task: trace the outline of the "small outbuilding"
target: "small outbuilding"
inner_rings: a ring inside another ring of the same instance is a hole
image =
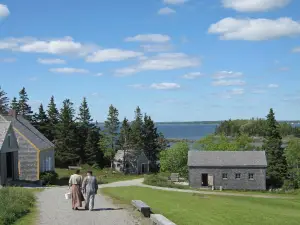
[[[9,182],[13,180],[17,180],[18,178],[18,151],[19,149],[16,136],[12,127],[12,126],[11,122],[0,122],[0,186],[4,186]]]
[[[189,182],[190,186],[194,188],[204,188],[213,187],[217,189],[221,187],[224,189],[241,190],[266,190],[266,173],[267,163],[265,151],[189,151],[188,156]]]

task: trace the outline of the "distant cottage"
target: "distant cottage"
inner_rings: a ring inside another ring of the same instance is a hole
[[[266,156],[264,151],[189,151],[188,156],[189,180],[190,186],[194,188],[211,187],[227,189],[244,190],[266,190],[266,173],[267,163]]]
[[[11,122],[12,127],[16,136],[19,148],[18,159],[19,179],[24,180],[35,181],[40,179],[40,173],[46,171],[50,171],[54,170],[55,166],[54,145],[41,133],[25,119],[21,116],[16,114],[14,110],[11,110],[9,115],[0,115],[0,121]]]
[[[12,126],[11,122],[0,122],[0,186],[4,186],[10,181],[18,179],[18,152],[19,148],[17,143],[17,139],[13,129]]]

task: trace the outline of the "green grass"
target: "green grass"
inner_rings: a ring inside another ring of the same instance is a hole
[[[175,223],[179,225],[242,225],[298,225],[300,220],[300,204],[299,199],[270,199],[242,197],[205,195],[155,190],[150,188],[136,187],[121,187],[119,188],[106,188],[102,189],[103,193],[112,197],[125,203],[130,203],[131,200],[138,199],[143,201],[149,205],[154,213],[159,213],[164,215]]]
[[[81,175],[85,176],[86,175],[86,171],[90,170],[93,171],[93,175],[97,178],[99,184],[103,184],[110,183],[118,181],[122,181],[136,179],[141,178],[144,176],[142,175],[125,175],[122,173],[118,172],[114,172],[110,169],[102,169],[104,170],[90,168],[87,166],[83,166],[81,171]],[[70,170],[66,169],[56,168],[55,170],[59,177],[58,180],[57,185],[67,185],[69,180],[69,178],[73,173],[74,175],[75,170]]]
[[[39,190],[35,189],[28,189],[12,187],[0,189],[0,206],[2,206],[0,212],[0,225],[8,225],[15,224],[20,225],[18,221],[29,221],[34,222],[35,217],[34,216],[36,211],[35,204],[36,203],[35,192]],[[21,223],[21,225],[30,224],[35,224],[33,223]]]

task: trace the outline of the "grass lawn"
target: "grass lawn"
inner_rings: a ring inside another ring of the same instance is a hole
[[[144,176],[142,175],[124,175],[123,173],[115,172],[115,173],[110,169],[102,169],[104,170],[97,169],[93,169],[86,167],[82,167],[81,174],[81,175],[86,176],[86,171],[90,170],[93,171],[93,175],[96,176],[99,184],[112,183],[112,182],[129,180],[141,178]],[[74,175],[75,170],[70,170],[66,169],[56,168],[55,170],[57,174],[58,172],[59,178],[58,185],[67,185],[69,180],[69,178],[73,173]]]
[[[300,220],[300,203],[298,198],[294,199],[270,199],[243,197],[221,196],[204,195],[156,190],[150,188],[136,187],[120,187],[116,188],[106,188],[102,189],[103,193],[123,202],[128,203],[135,199],[141,200],[148,204],[152,209],[154,213],[159,213],[164,215],[178,225],[231,225],[272,225],[298,225]]]

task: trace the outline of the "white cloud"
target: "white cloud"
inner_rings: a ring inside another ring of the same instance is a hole
[[[105,74],[101,73],[98,73],[93,76],[100,77],[104,75]]]
[[[276,39],[282,37],[290,37],[300,35],[300,22],[295,21],[290,18],[280,18],[275,20],[267,19],[238,19],[229,17],[221,20],[216,23],[211,25],[208,32],[214,34],[219,34],[221,40],[236,40],[259,41],[272,39]]]
[[[66,67],[64,68],[54,68],[50,69],[50,72],[57,73],[63,73],[67,74],[78,73],[89,73],[89,71],[85,69],[74,68],[70,68]]]
[[[31,37],[15,38],[9,38],[0,40],[0,49],[7,50],[17,51],[29,53],[37,53],[58,54],[68,54],[78,56],[84,56],[92,52],[96,51],[99,47],[95,45],[84,44],[74,41],[72,37],[67,36],[60,39],[39,39]]]
[[[15,58],[0,58],[0,63],[12,63],[17,61],[17,59]]]
[[[244,89],[242,88],[235,88],[226,92],[230,95],[240,95],[244,94]]]
[[[168,83],[162,82],[164,83],[155,83],[151,84],[150,88],[154,89],[163,90],[168,90],[179,89],[181,86],[179,84],[175,83]]]
[[[289,4],[290,0],[222,0],[223,6],[226,8],[231,8],[237,11],[242,12],[259,12],[268,11],[274,9],[283,7]]]
[[[293,49],[292,48],[292,52],[296,53],[300,53],[300,47],[297,47]]]
[[[269,83],[268,88],[278,88],[280,86],[277,84],[270,84]]]
[[[143,89],[147,88],[147,86],[142,84],[130,84],[132,85],[127,85],[130,87],[136,89]]]
[[[168,7],[165,7],[158,10],[158,12],[159,15],[167,15],[176,13],[176,11],[175,10]]]
[[[93,53],[93,54],[87,57],[86,60],[88,62],[99,62],[116,61],[120,61],[132,58],[135,58],[143,55],[143,53],[139,52],[131,51],[127,50],[115,49],[104,49]]]
[[[167,35],[157,34],[140,34],[133,37],[129,37],[125,39],[125,41],[130,42],[148,42],[161,43],[170,41],[171,38]]]
[[[52,64],[64,64],[66,63],[65,60],[59,59],[45,59],[39,58],[37,61],[38,63],[51,65]]]
[[[202,77],[204,75],[202,73],[198,72],[190,72],[192,73],[188,73],[182,76],[182,78],[187,79],[195,79],[199,77]]]
[[[117,75],[121,76],[128,75],[143,71],[163,71],[187,68],[199,66],[201,62],[198,58],[191,57],[183,53],[161,53],[157,55],[140,61],[138,65],[130,67],[119,69],[115,71]]]
[[[241,86],[246,84],[246,82],[242,80],[225,80],[222,79],[212,82],[212,85],[215,86]]]
[[[221,79],[236,78],[243,76],[243,73],[239,72],[227,71],[220,71],[218,72],[212,76],[215,79]]]
[[[10,13],[10,12],[7,6],[2,4],[0,4],[0,18],[2,18],[7,17]]]
[[[185,3],[189,1],[187,0],[163,0],[163,1],[165,4],[176,5],[184,4]]]
[[[144,51],[149,52],[165,52],[170,51],[174,48],[172,46],[168,44],[164,45],[160,44],[161,45],[155,44],[149,44],[147,45],[141,45],[141,49],[142,47]]]

